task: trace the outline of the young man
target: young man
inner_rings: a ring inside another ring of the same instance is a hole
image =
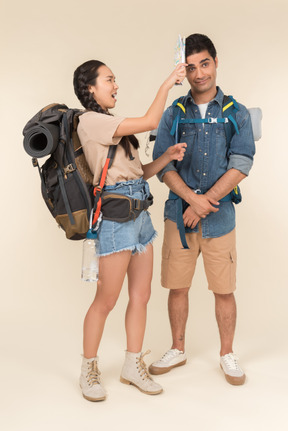
[[[193,121],[178,125],[178,141],[188,143],[183,162],[171,163],[160,172],[159,177],[170,189],[169,199],[165,202],[165,227],[162,254],[162,286],[169,289],[168,308],[173,341],[172,347],[161,359],[150,366],[149,371],[153,374],[161,374],[186,363],[185,344],[185,329],[188,316],[188,295],[198,256],[202,252],[208,287],[215,295],[216,318],[218,325],[221,345],[220,354],[220,365],[228,382],[235,385],[242,385],[245,380],[245,375],[239,364],[232,347],[236,321],[236,305],[233,293],[236,287],[235,212],[230,193],[248,174],[252,166],[255,148],[249,111],[239,103],[236,118],[238,129],[228,143],[226,137],[225,124],[217,119],[224,117],[223,106],[224,93],[216,85],[216,74],[218,62],[214,45],[206,35],[192,34],[186,40],[187,79],[191,88],[187,95],[182,99],[180,108],[170,107],[165,111],[159,126],[153,154],[153,158],[157,158],[171,145],[176,142],[170,133],[175,117],[175,109],[185,109],[185,119]],[[179,202],[178,196],[186,202],[184,207],[183,218],[184,225],[191,230],[185,236],[189,248],[183,248],[177,225],[177,206]],[[207,122],[200,122],[205,118]]]

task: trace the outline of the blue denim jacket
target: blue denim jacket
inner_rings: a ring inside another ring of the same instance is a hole
[[[239,170],[244,174],[248,175],[253,163],[253,157],[255,153],[255,147],[250,116],[248,110],[242,105],[237,102],[239,106],[239,110],[236,115],[236,119],[239,130],[239,135],[235,133],[232,137],[228,151],[223,123],[191,124],[183,124],[179,125],[178,141],[188,143],[183,161],[179,162],[171,162],[158,174],[158,178],[163,182],[163,175],[169,171],[177,171],[186,184],[193,190],[200,189],[202,193],[206,193],[225,172],[232,168]],[[206,218],[201,220],[203,238],[210,238],[223,236],[233,230],[235,226],[235,215],[234,204],[230,201],[220,203],[218,212],[209,214]],[[153,152],[153,159],[157,158],[166,151],[168,147],[175,144],[174,137],[170,135],[173,119],[173,109],[171,105],[164,113],[160,122]],[[217,87],[217,96],[207,105],[206,118],[222,117],[223,92]],[[182,102],[186,109],[186,118],[201,118],[200,112],[189,91]],[[175,200],[168,199],[165,204],[164,217],[176,222],[176,207]],[[192,231],[198,233],[198,224]]]

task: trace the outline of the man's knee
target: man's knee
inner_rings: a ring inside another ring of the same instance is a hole
[[[173,289],[170,289],[169,294],[169,298],[184,298],[188,296],[189,291],[189,287],[185,288]]]
[[[234,294],[233,292],[226,294],[221,294],[213,292],[215,297],[216,302],[217,301],[220,301],[225,302],[234,301],[235,297],[234,299]]]

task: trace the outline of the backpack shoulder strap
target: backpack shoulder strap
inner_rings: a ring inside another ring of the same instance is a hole
[[[182,96],[181,96],[172,103],[173,108],[175,108],[174,110],[177,115],[178,111],[178,108],[180,108],[186,116],[186,109],[184,105],[184,98],[186,97]]]
[[[236,114],[239,109],[238,103],[236,101],[230,94],[230,96],[224,95],[222,108],[222,112],[223,118],[227,118],[227,122],[224,123],[224,127],[226,136],[227,146],[229,147],[232,137],[233,136],[235,132],[239,135],[239,131],[238,126],[236,120]]]
[[[178,141],[178,128],[180,116],[184,114],[185,117],[186,115],[185,100],[185,96],[181,96],[172,103],[173,113],[173,121],[170,133],[173,136],[175,136],[175,143],[179,142]]]
[[[115,155],[117,147],[117,145],[110,145],[109,148],[105,164],[102,170],[100,177],[99,185],[94,187],[94,192],[93,192],[95,199],[94,198],[94,203],[93,214],[92,229],[95,229],[100,214],[102,201],[101,203],[101,196],[107,175],[107,171],[111,166],[113,162]]]

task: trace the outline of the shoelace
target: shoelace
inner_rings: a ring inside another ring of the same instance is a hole
[[[152,351],[148,350],[143,354],[141,354],[139,358],[136,358],[137,362],[137,366],[140,377],[144,380],[153,380],[149,374],[147,367],[143,359],[145,355],[149,354]]]
[[[100,384],[100,374],[101,374],[97,366],[97,364],[96,360],[94,360],[88,364],[89,368],[89,370],[87,376],[87,381],[90,386],[97,385],[95,384]]]
[[[225,354],[227,355],[223,356],[223,359],[226,365],[230,370],[234,370],[236,371],[241,370],[238,364],[237,360],[239,359],[235,354],[231,353],[229,354]]]
[[[177,353],[175,349],[171,349],[169,350],[162,356],[161,361],[166,362],[167,362],[171,359],[177,356]]]

